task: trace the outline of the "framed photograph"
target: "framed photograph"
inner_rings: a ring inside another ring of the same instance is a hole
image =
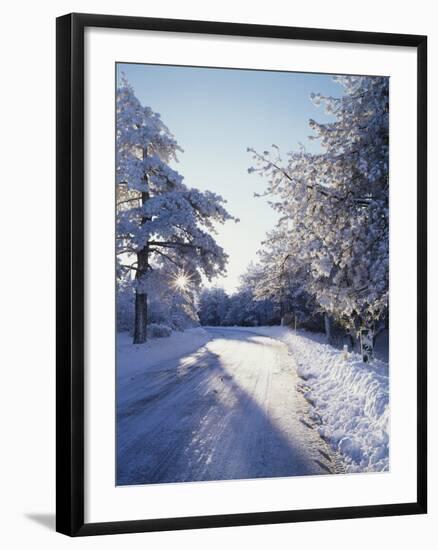
[[[76,536],[426,513],[426,102],[427,44],[425,36],[69,13],[57,19],[57,531]]]

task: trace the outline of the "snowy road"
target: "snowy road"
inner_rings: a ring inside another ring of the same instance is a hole
[[[167,360],[133,376],[121,378],[118,383],[118,416],[117,429],[118,457],[117,485],[207,480],[239,479],[324,474],[335,472],[335,460],[328,447],[318,434],[302,417],[307,407],[306,400],[295,390],[297,379],[293,361],[284,343],[243,330],[210,328],[209,332],[213,339],[196,352],[177,360]]]

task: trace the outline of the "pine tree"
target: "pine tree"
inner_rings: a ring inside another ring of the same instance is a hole
[[[135,310],[134,343],[146,342],[147,310],[147,279],[150,272],[164,262],[173,264],[177,269],[186,269],[192,273],[202,274],[209,279],[225,271],[228,256],[213,238],[214,224],[233,219],[223,206],[225,202],[223,198],[209,191],[202,192],[186,186],[181,175],[170,166],[171,161],[176,161],[177,154],[181,149],[159,115],[141,104],[128,82],[123,80],[117,92],[117,253],[119,260],[118,266],[120,277],[127,271],[135,271]]]

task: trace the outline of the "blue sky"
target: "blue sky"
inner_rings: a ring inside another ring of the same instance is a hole
[[[226,276],[216,280],[216,284],[231,292],[238,286],[240,276],[245,270],[250,261],[257,261],[257,251],[266,233],[276,224],[277,216],[264,198],[254,198],[253,194],[264,192],[266,182],[256,174],[248,174],[247,169],[253,164],[247,146],[263,152],[275,143],[283,153],[298,148],[300,141],[310,151],[318,151],[318,144],[307,139],[311,132],[308,125],[309,118],[322,122],[330,120],[321,107],[314,106],[309,97],[311,92],[340,96],[343,88],[328,75],[266,71],[165,66],[136,64],[118,64],[118,74],[125,73],[141,102],[161,114],[162,119],[184,150],[175,168],[183,175],[188,186],[211,190],[220,194],[227,200],[227,209],[240,220],[239,224],[228,222],[218,230],[217,240],[229,255],[229,262]]]

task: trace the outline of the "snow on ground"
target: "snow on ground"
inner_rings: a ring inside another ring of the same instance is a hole
[[[234,328],[207,328],[208,336],[200,330],[188,331],[135,347],[122,334],[117,389],[117,485],[193,481],[248,479],[338,473],[337,458],[330,447],[310,424],[302,420],[308,405],[302,394],[296,390],[298,377],[285,344],[276,339]],[[189,346],[197,343],[201,345],[197,350],[187,351]],[[132,360],[136,366],[127,367]]]
[[[343,352],[325,343],[324,335],[281,327],[211,327],[172,333],[171,337],[152,339],[141,345],[133,345],[128,333],[118,334],[118,478],[120,484],[217,479],[237,479],[336,472],[337,456],[322,448],[318,433],[343,459],[342,471],[353,472],[384,471],[389,469],[389,395],[388,364],[377,360],[371,364],[364,364],[359,354]],[[306,402],[296,388],[305,396]]]
[[[199,328],[187,329],[183,332],[172,332],[171,337],[150,339],[144,344],[132,345],[132,336],[127,332],[120,332],[117,336],[117,375],[119,379],[123,378],[128,375],[132,376],[140,371],[154,370],[161,362],[174,359],[178,360],[182,357],[191,353],[203,346],[212,338],[203,328]]]
[[[389,469],[389,379],[388,364],[382,361],[376,360],[371,364],[364,364],[359,354],[349,352],[345,357],[343,352],[325,343],[324,335],[310,333],[302,330],[294,331],[286,327],[252,327],[247,330],[276,338],[286,343],[297,365],[298,373],[302,380],[298,385],[311,406],[310,418],[317,424],[320,435],[345,457],[346,470],[350,472],[385,471]]]

